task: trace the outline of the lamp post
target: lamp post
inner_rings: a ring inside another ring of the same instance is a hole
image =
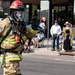
[[[49,42],[50,32],[50,28],[52,24],[52,15],[51,17],[52,13],[52,6],[51,8],[52,4],[52,0],[41,0],[40,5],[41,6],[40,11],[40,20],[42,17],[46,17],[46,21],[47,33],[46,32],[47,36],[47,50],[49,47]]]

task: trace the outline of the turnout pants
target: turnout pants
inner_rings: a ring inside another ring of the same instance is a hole
[[[6,62],[4,68],[3,67],[4,71],[3,75],[21,75],[19,67],[19,62],[21,61],[9,61],[11,62]]]

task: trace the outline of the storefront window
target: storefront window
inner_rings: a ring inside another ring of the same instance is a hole
[[[4,1],[3,3],[3,7],[4,9],[8,9],[10,5],[10,1]]]
[[[54,9],[56,12],[57,14],[58,12],[58,6],[55,6]]]
[[[2,9],[2,1],[0,1],[0,9]]]
[[[9,13],[10,1],[4,1],[3,4],[3,10],[4,16],[5,18],[8,14]]]

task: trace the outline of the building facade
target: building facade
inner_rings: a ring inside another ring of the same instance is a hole
[[[25,10],[26,16],[26,22],[29,23],[30,23],[31,20],[33,16],[37,16],[40,17],[41,16],[40,12],[41,8],[40,9],[41,5],[41,1],[49,1],[49,2],[50,6],[49,4],[50,17],[51,21],[50,19],[51,23],[50,21],[51,25],[53,23],[55,19],[59,19],[57,20],[62,19],[63,20],[64,18],[64,21],[68,21],[72,23],[74,25],[75,24],[74,19],[74,12],[75,6],[74,8],[75,2],[75,0],[20,0],[24,2],[22,3],[24,3],[26,7],[25,6],[26,12]],[[13,0],[0,0],[0,12],[3,12],[1,13],[0,13],[0,17],[6,17],[8,15],[9,11],[8,12],[10,4]],[[42,16],[44,16],[43,14]]]

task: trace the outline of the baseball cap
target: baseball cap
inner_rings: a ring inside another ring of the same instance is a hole
[[[58,23],[57,19],[56,21],[55,19],[55,23]]]

